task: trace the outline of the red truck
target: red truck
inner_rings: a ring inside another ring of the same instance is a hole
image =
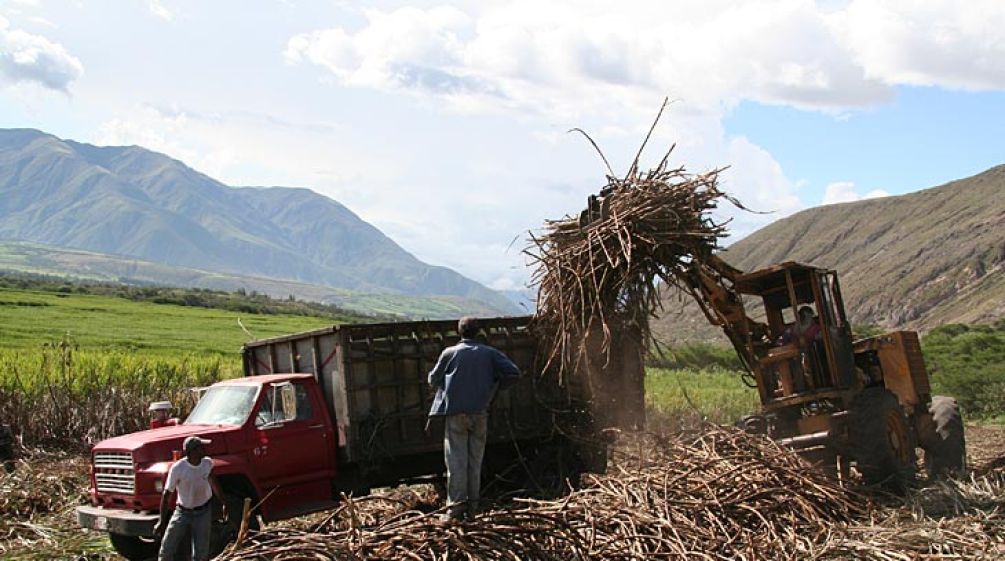
[[[96,444],[92,451],[91,504],[76,509],[80,526],[108,532],[112,544],[123,557],[133,560],[155,557],[159,543],[153,536],[165,476],[187,436],[194,435],[213,441],[207,447],[231,513],[241,513],[245,497],[258,506],[255,515],[267,523],[333,507],[343,493],[368,493],[369,488],[443,479],[442,424],[427,428],[427,414],[433,395],[425,379],[442,350],[458,341],[455,321],[342,325],[249,343],[243,349],[244,377],[220,382],[204,389],[192,412],[182,424],[119,436]],[[536,377],[536,343],[528,329],[529,317],[482,319],[484,340],[509,355],[525,374],[521,381],[495,398],[492,408],[484,471],[489,478],[512,465],[515,457],[532,460],[536,452],[560,450],[573,456],[581,469],[602,469],[607,460],[603,449],[592,446],[588,453],[555,431],[557,415],[575,415],[582,425],[585,413],[551,377]],[[238,516],[214,523],[211,549],[215,554],[237,535]]]

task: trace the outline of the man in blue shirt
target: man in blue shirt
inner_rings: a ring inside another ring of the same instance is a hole
[[[462,338],[459,343],[444,350],[428,377],[429,384],[437,390],[429,416],[445,416],[444,452],[447,471],[447,498],[448,512],[444,517],[449,520],[459,520],[465,517],[473,518],[477,511],[480,491],[481,466],[486,443],[488,408],[497,389],[513,384],[521,376],[518,367],[499,350],[475,340],[479,330],[477,319],[465,316],[459,320],[458,331]]]

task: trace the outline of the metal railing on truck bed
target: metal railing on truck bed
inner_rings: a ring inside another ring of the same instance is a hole
[[[442,423],[435,419],[431,431],[425,431],[428,411],[435,393],[427,384],[427,376],[443,349],[459,341],[456,320],[340,325],[317,330],[247,343],[243,350],[245,375],[284,373],[312,373],[321,385],[339,435],[338,455],[341,462],[364,463],[439,450],[442,446]],[[551,377],[539,377],[535,364],[537,344],[528,328],[530,317],[480,319],[482,339],[503,352],[515,362],[524,374],[519,382],[495,398],[490,416],[489,441],[527,440],[548,435],[554,430],[553,408],[566,407],[565,393]]]

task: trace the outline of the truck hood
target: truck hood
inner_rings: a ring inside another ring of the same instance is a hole
[[[213,441],[206,446],[206,454],[210,456],[226,454],[228,450],[228,436],[241,430],[240,427],[229,425],[177,425],[130,433],[100,442],[94,446],[93,451],[115,450],[132,452],[135,461],[140,463],[172,459],[172,451],[180,451],[185,437],[196,436]]]

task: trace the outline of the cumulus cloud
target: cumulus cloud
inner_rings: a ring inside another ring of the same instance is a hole
[[[858,194],[855,184],[852,182],[843,181],[829,184],[826,186],[822,204],[833,204],[851,202],[868,199],[891,196],[889,192],[881,189],[872,190],[862,195]]]
[[[546,3],[519,0],[492,4],[476,14],[445,6],[366,12],[366,24],[357,30],[340,27],[300,34],[290,38],[285,55],[290,62],[309,62],[325,67],[346,85],[451,96],[456,101],[537,109],[543,112],[570,108],[583,111],[614,104],[651,111],[651,98],[668,93],[689,108],[711,112],[744,98],[809,107],[854,107],[876,102],[890,95],[889,87],[879,79],[868,77],[841,39],[830,17],[816,9],[814,2],[799,0],[736,3],[716,1],[588,3],[564,1]]]
[[[919,2],[908,0],[854,0],[844,12],[834,16],[835,26],[868,77],[892,84],[935,86],[975,90],[1005,90],[1005,4],[999,0],[969,0],[965,2],[946,0]]]
[[[83,66],[79,60],[68,52],[65,47],[42,36],[29,33],[19,29],[11,28],[9,22],[0,15],[0,75],[11,82],[32,82],[54,90],[68,93],[70,85],[83,74]]]
[[[466,12],[451,6],[368,11],[360,28],[338,27],[297,34],[287,42],[287,60],[321,65],[347,85],[446,97],[459,108],[516,107],[523,110],[588,112],[611,107],[649,112],[653,95],[667,94],[682,100],[685,108],[713,112],[743,99],[836,111],[871,105],[891,98],[894,85],[934,85],[980,89],[1005,89],[1005,4],[999,0],[936,0],[920,4],[911,0],[855,0],[837,9],[824,9],[811,0],[727,1],[684,0],[671,3],[649,0],[612,3],[513,0],[488,4],[466,4]]]
[[[298,35],[289,40],[285,58],[291,62],[308,61],[325,67],[347,84],[384,89],[412,89],[446,95],[461,93],[488,93],[489,85],[463,68],[464,45],[458,35],[468,30],[472,24],[472,19],[453,7],[441,6],[426,10],[409,7],[386,13],[375,11],[368,12],[369,26],[353,34],[339,28]]]

